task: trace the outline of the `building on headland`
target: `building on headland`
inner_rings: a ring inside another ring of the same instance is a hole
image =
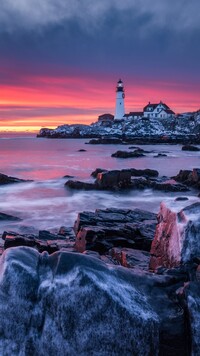
[[[165,118],[170,118],[174,116],[175,116],[175,114],[166,104],[161,101],[160,102],[160,103],[153,104],[149,102],[144,108],[143,111],[143,117],[150,118],[156,118],[160,119]]]
[[[151,103],[149,102],[144,108],[142,112],[132,112],[132,111],[126,114],[125,113],[125,105],[124,101],[125,97],[125,93],[123,81],[120,78],[117,83],[116,90],[115,114],[114,116],[111,114],[107,113],[99,116],[98,118],[98,122],[99,122],[103,125],[110,125],[114,121],[119,121],[127,119],[140,119],[144,118],[149,119],[166,119],[173,118],[175,117],[175,113],[170,109],[168,105],[167,105],[161,101],[158,103]]]
[[[104,113],[106,114],[99,115],[98,119],[98,123],[99,122],[103,125],[108,125],[106,124],[112,123],[112,122],[114,119],[114,115],[113,115],[109,113]]]

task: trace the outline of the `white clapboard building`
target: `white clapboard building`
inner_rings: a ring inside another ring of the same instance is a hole
[[[165,118],[170,118],[175,116],[175,113],[164,103],[160,101],[160,103],[154,104],[153,104],[149,102],[148,105],[145,106],[143,110],[143,117],[150,118],[156,118],[160,119]]]

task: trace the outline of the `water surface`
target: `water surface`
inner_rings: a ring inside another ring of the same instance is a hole
[[[62,225],[72,226],[78,212],[85,210],[93,211],[98,208],[128,208],[132,209],[136,207],[157,212],[161,201],[166,200],[174,200],[180,193],[170,193],[154,192],[149,189],[142,191],[129,191],[124,193],[116,192],[105,192],[71,191],[63,186],[67,179],[62,176],[71,175],[78,179],[91,181],[90,173],[98,167],[109,169],[135,168],[142,169],[146,168],[157,169],[161,175],[172,176],[177,174],[180,169],[191,169],[195,167],[200,167],[200,152],[191,152],[181,151],[181,145],[146,145],[142,147],[146,150],[151,151],[146,157],[125,159],[112,158],[111,154],[117,150],[128,150],[129,146],[119,145],[85,145],[86,139],[50,139],[30,137],[13,138],[0,138],[0,159],[1,165],[0,172],[9,175],[25,179],[33,179],[34,182],[2,186],[0,188],[0,211],[17,216],[23,219],[21,226],[32,226],[37,229],[49,229],[58,228]],[[0,223],[0,234],[4,229],[19,230],[19,224]],[[190,202],[197,201],[196,192],[188,192]],[[169,156],[156,158],[154,156],[161,152]],[[79,149],[86,149],[86,152],[79,152]],[[181,207],[183,203],[179,203]]]

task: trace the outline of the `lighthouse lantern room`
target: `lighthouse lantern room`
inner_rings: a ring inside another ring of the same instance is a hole
[[[115,114],[114,119],[117,120],[122,119],[125,113],[124,104],[124,100],[125,96],[123,83],[121,79],[119,79],[118,83],[117,81],[116,94],[116,103]]]

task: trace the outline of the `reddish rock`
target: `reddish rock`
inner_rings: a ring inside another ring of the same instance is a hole
[[[11,247],[24,246],[31,247],[37,249],[40,253],[44,251],[46,251],[50,254],[51,254],[64,248],[69,250],[74,251],[74,248],[75,242],[69,238],[62,239],[61,240],[59,235],[54,235],[54,239],[51,239],[53,235],[49,233],[49,239],[46,239],[48,238],[48,234],[45,235],[45,239],[41,240],[41,239],[34,235],[20,235],[14,232],[8,232],[4,231],[2,237],[4,241],[4,249],[7,249]]]
[[[98,173],[106,172],[108,170],[100,168],[96,168],[95,171],[94,170],[91,174],[92,177],[97,178]]]
[[[168,207],[162,202],[158,216],[158,220],[159,222],[157,226],[155,235],[151,249],[150,269],[155,271],[159,267],[172,268],[190,262],[196,257],[200,256],[200,203],[193,204],[179,211],[177,202]]]

